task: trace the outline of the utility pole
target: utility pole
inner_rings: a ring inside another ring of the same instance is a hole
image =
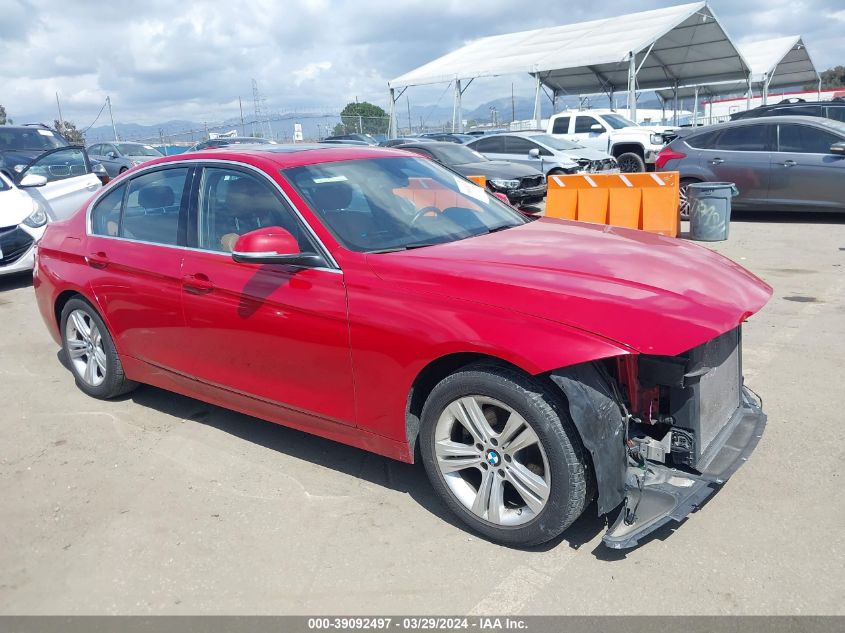
[[[512,115],[511,122],[515,122],[515,104],[514,89],[514,85],[512,82],[512,100],[511,98],[512,104]]]
[[[244,118],[241,98],[239,95],[239,102],[240,116],[242,131],[242,135],[246,137]]]
[[[412,135],[412,123],[410,107],[409,99],[408,98],[406,94],[406,102],[408,114],[409,128],[409,135]]]
[[[58,92],[56,92],[56,97],[60,127],[63,131],[64,129],[64,122],[62,114],[60,102]]]
[[[254,107],[254,114],[256,122],[258,122],[261,127],[261,131],[263,134],[263,125],[261,122],[261,109],[260,96],[257,81],[254,77],[252,80],[252,84]]]
[[[111,102],[110,100],[110,96],[107,96],[106,102],[107,102],[111,123],[113,130],[113,135],[115,141],[119,140],[117,135],[116,128],[113,115]]]

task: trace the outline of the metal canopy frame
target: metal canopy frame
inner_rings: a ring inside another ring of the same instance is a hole
[[[573,24],[482,38],[388,82],[392,103],[395,104],[395,89],[455,81],[455,105],[453,109],[453,130],[461,131],[461,98],[469,83],[460,89],[461,81],[526,72],[535,78],[534,120],[539,128],[541,118],[541,89],[548,87],[553,104],[559,94],[607,94],[612,101],[615,92],[628,91],[629,116],[636,117],[636,91],[691,85],[703,85],[731,81],[748,82],[750,68],[707,3],[695,3]]]
[[[741,52],[750,65],[751,73],[747,82],[725,82],[704,86],[687,85],[679,87],[678,96],[683,98],[698,94],[712,96],[720,96],[747,90],[749,101],[755,87],[759,90],[764,104],[768,103],[769,92],[772,87],[786,87],[812,83],[817,85],[817,91],[821,92],[821,77],[800,35],[764,40],[739,45]],[[662,90],[657,92],[661,99],[667,99],[673,97],[673,90]]]

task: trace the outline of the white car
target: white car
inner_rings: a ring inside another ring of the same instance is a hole
[[[106,177],[101,165],[95,168],[102,172],[99,176],[83,148],[68,145],[66,141],[50,130],[40,127],[18,126],[1,126],[0,131],[0,275],[32,269],[34,245],[41,236],[48,221],[67,219],[102,185],[101,176]]]
[[[23,189],[19,188],[0,171],[0,276],[32,269],[34,261],[34,245],[42,235],[48,221],[48,216],[45,207]],[[30,176],[30,182],[35,179],[46,181],[43,177]]]
[[[592,110],[566,111],[555,114],[549,120],[547,133],[589,147],[609,153],[617,160],[621,172],[642,172],[655,163],[658,154],[672,137],[672,128],[649,127],[641,126],[611,110]]]

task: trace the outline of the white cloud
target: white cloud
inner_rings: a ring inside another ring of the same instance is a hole
[[[683,0],[621,0],[594,4],[550,3],[540,6],[518,5],[509,0],[374,0],[354,3],[325,0],[252,0],[248,3],[207,0],[187,2],[147,0],[143,3],[111,3],[100,0],[78,0],[61,8],[54,0],[0,0],[0,101],[17,122],[55,119],[55,91],[60,93],[65,117],[85,126],[92,121],[107,95],[111,96],[118,122],[154,123],[172,119],[211,121],[238,116],[238,97],[252,104],[251,80],[255,77],[271,111],[311,108],[338,109],[356,97],[387,106],[387,80],[443,54],[476,37],[557,24],[675,4]],[[773,3],[768,0],[712,0],[713,7],[736,40],[801,34],[820,68],[845,62],[839,58],[843,14],[840,0],[795,0],[789,3]],[[510,92],[512,82],[518,94],[529,95],[532,85],[526,76],[476,80],[464,96],[466,108]],[[444,85],[410,89],[406,95],[414,104],[450,103],[451,95]]]

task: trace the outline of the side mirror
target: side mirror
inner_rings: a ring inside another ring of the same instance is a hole
[[[540,152],[538,148],[533,148],[529,150],[528,155],[531,158],[535,159],[539,158],[540,154]]]
[[[281,227],[266,227],[243,234],[238,238],[232,253],[233,260],[240,263],[265,264],[279,264],[304,267],[321,267],[327,265],[323,257],[316,253],[304,253],[300,252],[298,243],[291,233]]]
[[[593,133],[603,133],[605,130],[603,126],[600,124],[596,123],[592,125],[591,124],[590,131]]]
[[[845,155],[845,142],[838,142],[831,145],[829,150],[831,154],[841,155]]]
[[[41,187],[47,184],[48,181],[46,177],[40,175],[32,174],[26,174],[21,180],[18,187],[24,188],[37,187]]]
[[[117,158],[117,154],[113,151],[109,151],[106,155],[106,157],[110,159],[114,159]]]
[[[107,184],[109,182],[110,178],[104,166],[101,163],[97,162],[92,164],[92,173],[96,175],[103,185]]]

